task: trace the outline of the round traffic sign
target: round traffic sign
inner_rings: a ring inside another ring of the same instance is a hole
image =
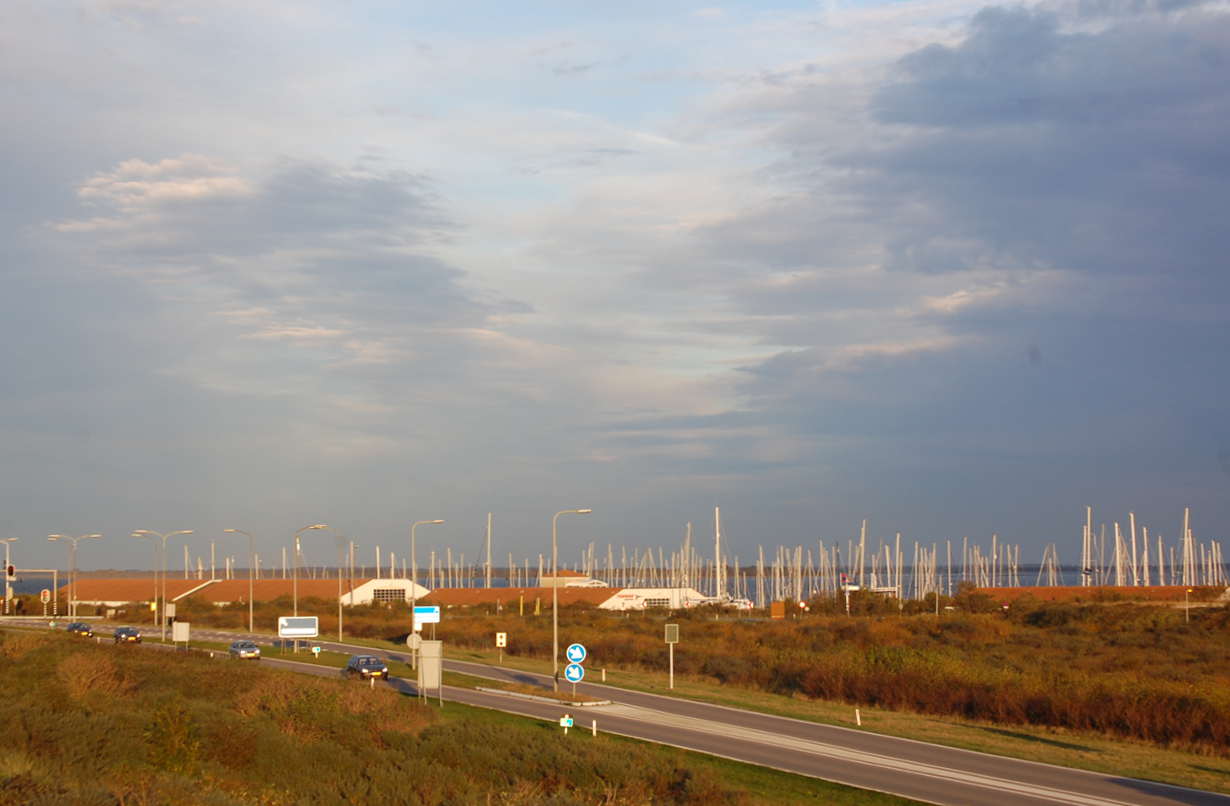
[[[412,632],[407,637],[406,643],[408,647],[413,650],[417,650],[421,648],[422,638],[420,634]]]
[[[583,667],[579,664],[575,663],[570,663],[565,669],[564,673],[567,681],[573,683],[579,683],[584,677],[585,672]]]
[[[574,664],[582,664],[587,656],[587,651],[585,647],[578,643],[573,643],[566,648],[566,656],[569,661]]]

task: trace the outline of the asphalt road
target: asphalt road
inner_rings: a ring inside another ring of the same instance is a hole
[[[1035,806],[1039,804],[1067,804],[1071,806],[1113,806],[1117,804],[1140,804],[1144,806],[1230,806],[1230,796],[1117,776],[1019,760],[872,733],[590,683],[580,683],[577,692],[612,701],[609,705],[574,708],[450,686],[443,687],[444,699],[555,722],[567,710],[576,718],[576,729],[589,729],[595,720],[599,731],[670,745],[809,776],[939,804],[988,804],[994,806]],[[551,676],[447,659],[446,670],[550,688]],[[369,647],[319,640],[312,642],[334,651],[374,654],[405,662],[408,653],[373,650]],[[330,676],[338,675],[337,669],[267,655],[262,662]],[[193,639],[229,641],[245,636],[268,645],[269,636],[194,629]],[[387,684],[408,693],[416,693],[413,682],[395,677]]]

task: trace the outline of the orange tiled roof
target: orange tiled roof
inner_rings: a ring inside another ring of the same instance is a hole
[[[78,580],[76,598],[81,601],[112,601],[127,602],[150,601],[154,596],[154,581],[152,577],[142,578],[82,578]],[[191,598],[217,603],[247,601],[249,582],[245,579],[220,580],[214,581],[168,577],[165,582],[167,599],[172,601],[195,588],[201,588],[190,594]],[[283,595],[292,596],[293,579],[254,579],[253,590],[255,601],[270,601]],[[298,594],[300,598],[316,597],[335,600],[337,596],[337,579],[299,579]],[[60,587],[60,594],[67,597],[67,585]],[[355,579],[356,587],[369,580]],[[344,578],[342,588],[344,592],[349,590]]]
[[[1183,601],[1185,586],[1174,586],[1085,586],[995,587],[978,588],[976,592],[987,594],[998,602],[1010,602],[1027,595],[1041,601],[1074,602],[1092,602],[1111,599],[1146,601]]]
[[[553,588],[547,587],[531,587],[529,588],[453,588],[433,590],[419,601],[425,604],[436,604],[446,606],[464,606],[500,602],[504,604],[516,603],[521,596],[526,603],[531,603],[538,597],[545,603],[551,602]],[[558,592],[558,600],[561,606],[580,603],[596,605],[603,603],[618,592],[619,588],[573,587],[559,587]]]
[[[134,602],[149,601],[154,598],[154,577],[140,578],[78,578],[75,596],[78,601],[103,601]],[[201,584],[203,580],[175,578],[169,576],[165,581],[167,598],[171,599]],[[59,588],[60,595],[67,596],[67,583]]]
[[[239,602],[246,602],[248,598],[249,584],[246,578],[216,581],[190,595],[192,599],[216,603]],[[270,601],[281,596],[291,596],[293,592],[293,579],[253,579],[253,597],[255,601]],[[324,599],[336,600],[338,592],[338,579],[311,579],[307,580],[300,578],[298,582],[298,595],[300,599],[314,597]],[[355,578],[355,588],[369,581],[365,578]],[[344,577],[341,586],[344,595],[350,589]]]

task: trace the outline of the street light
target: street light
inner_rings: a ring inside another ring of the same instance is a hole
[[[157,537],[161,539],[161,570],[160,593],[161,605],[158,614],[160,629],[160,640],[165,642],[166,600],[166,545],[169,538],[178,535],[186,535],[193,534],[194,530],[176,530],[164,534],[151,530],[140,529],[132,531],[131,536],[136,538]]]
[[[254,539],[251,534],[243,530],[227,528],[223,530],[226,533],[240,534],[246,536],[249,541],[249,619],[249,629],[250,633],[254,631],[253,591],[254,555]]]
[[[552,517],[552,606],[553,628],[553,686],[556,693],[558,691],[558,600],[557,539],[557,520],[560,515],[567,514],[573,514],[586,515],[591,513],[593,509],[586,508],[582,509],[572,509],[559,511]]]
[[[300,540],[300,536],[304,531],[326,529],[330,528],[327,524],[319,523],[303,527],[294,533],[293,583],[293,590],[294,616],[298,617],[297,600],[297,589],[299,564],[301,547]],[[298,639],[294,639],[294,647],[293,651],[297,652]]]
[[[411,527],[410,534],[411,574],[411,603],[412,633],[414,628],[414,609],[417,601],[416,582],[417,575],[415,531],[418,525],[443,524],[445,520],[437,519],[435,520],[423,520],[414,522]]]
[[[70,541],[69,558],[69,618],[76,618],[75,605],[76,571],[76,552],[79,541],[83,539],[101,539],[102,535],[97,533],[77,536],[73,536],[58,534],[52,534],[48,536],[48,541],[58,541],[65,540]]]
[[[0,542],[4,543],[5,547],[4,573],[5,577],[4,588],[4,615],[9,615],[9,604],[11,587],[9,583],[10,553],[10,544],[19,541],[19,538],[14,537],[10,538],[0,539]]]

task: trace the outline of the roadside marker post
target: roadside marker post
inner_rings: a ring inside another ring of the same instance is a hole
[[[664,637],[669,649],[669,689],[673,690],[673,654],[674,646],[679,640],[679,624],[666,624]]]

